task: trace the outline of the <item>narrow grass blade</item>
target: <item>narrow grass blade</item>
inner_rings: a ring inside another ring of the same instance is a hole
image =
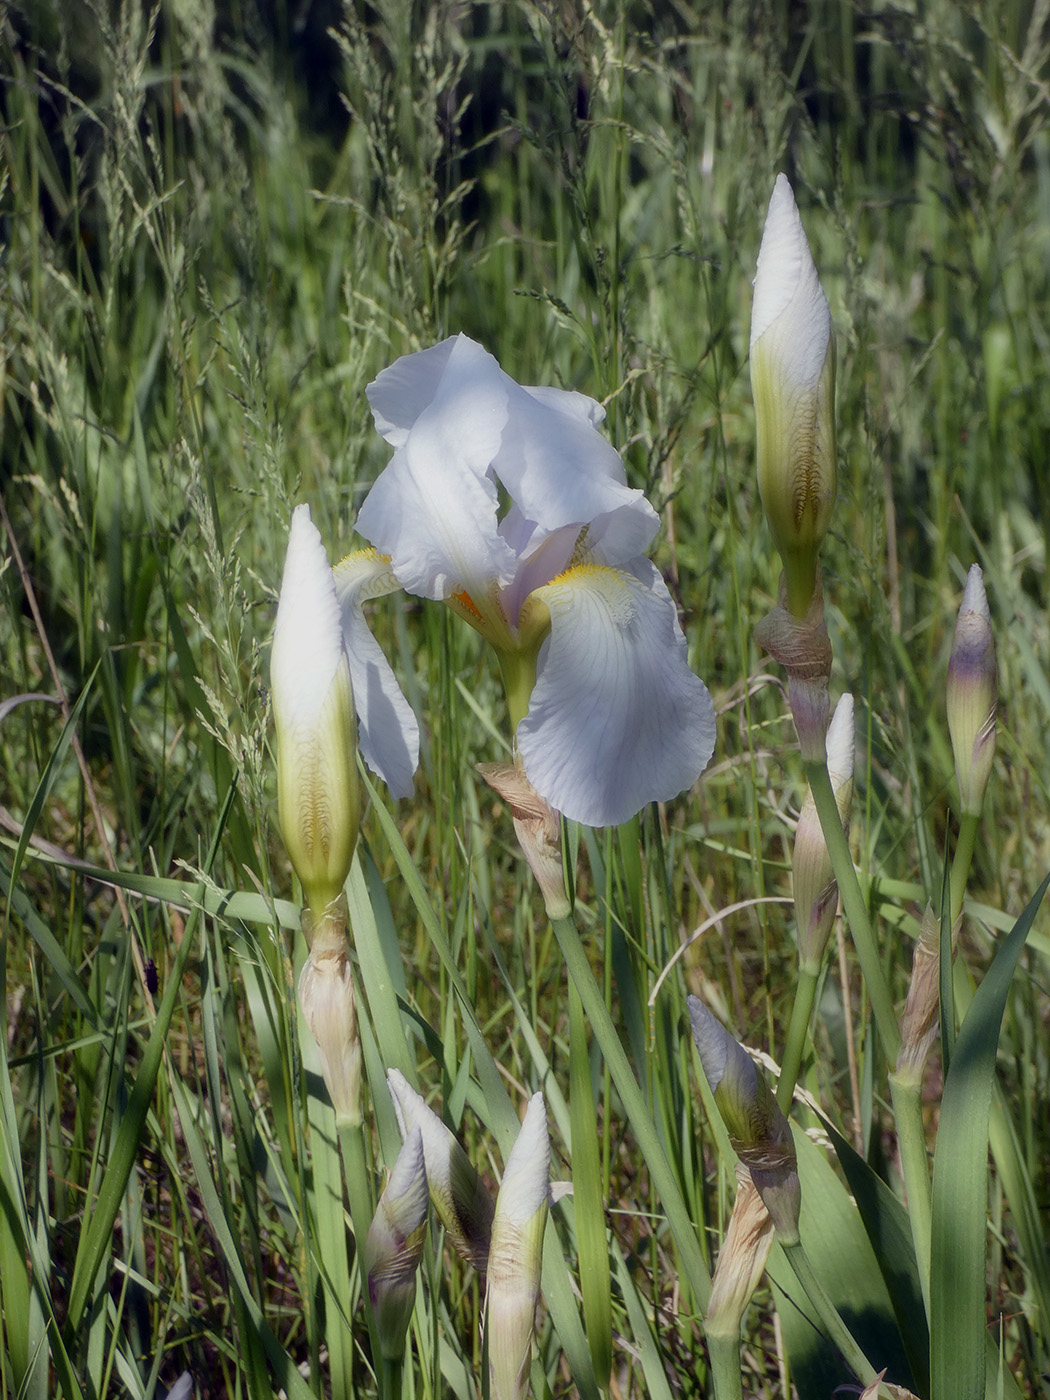
[[[612,1360],[611,1286],[597,1120],[591,1077],[587,1026],[579,994],[570,980],[569,993],[570,1023],[570,1049],[569,1056],[573,1199],[576,1227],[579,1273],[586,1333],[597,1380],[603,1388],[607,1388]]]
[[[931,1400],[980,1400],[985,1395],[987,1182],[988,1127],[1000,1029],[1012,978],[1031,925],[1050,884],[1049,874],[999,948],[972,1002],[958,1036],[943,1095],[933,1176],[933,1227],[931,1269]]]
[[[826,1118],[824,1123],[854,1199],[885,1284],[910,1366],[915,1391],[927,1394],[929,1385],[929,1334],[907,1212],[903,1204]]]
[[[473,1002],[416,866],[404,844],[394,820],[383,804],[376,801],[375,809],[397,865],[417,913],[426,928],[460,1004],[464,1028],[484,1095],[485,1121],[498,1140],[505,1158],[521,1126],[506,1091],[504,1082],[476,1018]],[[586,1400],[596,1400],[598,1388],[586,1339],[572,1293],[567,1266],[552,1229],[545,1233],[542,1289],[578,1393]],[[375,799],[375,790],[366,777],[365,782]]]
[[[667,1216],[668,1222],[682,1261],[686,1278],[699,1308],[705,1308],[710,1294],[710,1281],[693,1224],[690,1220],[683,1195],[613,1022],[596,983],[575,925],[569,918],[553,921],[553,927],[570,975],[578,989],[594,1035],[607,1062],[616,1089]]]
[[[22,863],[41,813],[48,799],[98,672],[97,663],[84,685],[49,758],[29,806],[17,844],[11,870],[11,885],[17,885]]]
[[[400,951],[394,938],[391,946],[392,925],[387,905],[382,931],[376,914],[374,901],[381,896],[382,887],[373,861],[367,857],[367,871],[362,866],[362,857],[359,851],[354,858],[348,883],[349,914],[353,940],[365,996],[385,1067],[409,1073],[412,1061],[404,1031],[398,999],[408,1000]]]
[[[177,1076],[172,1076],[171,1084],[186,1145],[194,1170],[203,1205],[243,1310],[273,1369],[275,1380],[286,1392],[290,1400],[312,1400],[312,1394],[291,1358],[266,1323],[260,1305],[254,1297],[243,1268],[240,1245],[224,1214],[221,1201],[212,1176],[206,1149],[197,1128],[192,1104],[187,1090]]]
[[[80,1240],[73,1271],[65,1330],[67,1338],[75,1337],[82,1321],[97,1271],[112,1237],[112,1231],[150,1107],[168,1032],[178,996],[181,979],[195,941],[196,917],[191,916],[176,954],[155,1023],[141,1061],[125,1114],[119,1126],[114,1147],[97,1199],[87,1217],[88,1222]],[[231,786],[219,817],[204,869],[210,869],[218,850],[220,839],[235,793]]]

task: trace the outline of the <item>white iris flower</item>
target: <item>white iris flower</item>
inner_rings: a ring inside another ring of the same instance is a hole
[[[377,428],[395,452],[361,507],[356,528],[389,563],[390,573],[407,592],[445,602],[494,646],[500,659],[518,751],[532,786],[559,812],[592,826],[624,822],[650,801],[670,799],[694,782],[712,754],[715,727],[712,702],[703,683],[690,671],[675,606],[657,570],[643,554],[658,530],[658,516],[639,491],[628,487],[621,457],[597,430],[605,412],[581,393],[518,386],[483,348],[461,335],[395,361],[367,389]],[[335,570],[340,595],[361,557],[352,556]],[[354,685],[363,732],[366,720]]]

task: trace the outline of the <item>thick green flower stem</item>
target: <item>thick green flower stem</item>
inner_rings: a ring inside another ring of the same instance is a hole
[[[602,995],[595,980],[575,924],[569,916],[551,921],[562,954],[606,1063],[667,1218],[677,1247],[687,1281],[699,1310],[707,1310],[711,1284],[693,1223],[642,1092],[636,1080]]]
[[[962,910],[964,896],[972,861],[980,817],[972,814],[964,814],[960,821],[960,829],[952,864],[950,880],[950,911],[953,934],[953,950],[956,936],[956,925]]]
[[[730,1334],[724,1334],[716,1330],[707,1330],[706,1336],[711,1372],[714,1400],[743,1400],[740,1352],[740,1333],[738,1325]]]
[[[815,803],[851,935],[856,949],[883,1052],[889,1065],[895,1066],[900,1047],[900,1032],[889,988],[884,975],[867,909],[850,853],[825,762],[806,761],[805,771]]]
[[[365,1143],[363,1124],[339,1123],[338,1130],[343,1160],[361,1291],[380,1400],[401,1400],[401,1362],[392,1363],[384,1359],[375,1323],[364,1263],[364,1245],[375,1209],[372,1187],[372,1175]]]
[[[929,1317],[932,1210],[930,1171],[921,1101],[921,1080],[899,1078],[895,1071],[889,1074],[889,1081],[901,1170],[907,1194],[908,1216],[924,1303]]]
[[[784,1051],[782,1056],[780,1077],[777,1084],[776,1099],[781,1112],[788,1115],[804,1052],[819,978],[819,967],[815,969],[800,967]]]
[[[799,1240],[789,1243],[777,1237],[785,1255],[816,1313],[821,1327],[865,1389],[875,1381],[877,1373],[857,1344],[812,1269],[804,1249]],[[880,1386],[880,1396],[884,1392]]]
[[[538,646],[535,651],[519,652],[497,651],[508,707],[511,733],[515,734],[519,723],[528,712],[529,700],[536,681]]]

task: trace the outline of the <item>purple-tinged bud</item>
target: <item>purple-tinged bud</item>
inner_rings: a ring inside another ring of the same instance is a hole
[[[458,1140],[397,1070],[388,1070],[387,1080],[402,1135],[405,1140],[415,1126],[421,1133],[430,1198],[452,1245],[461,1256],[481,1273],[485,1271],[492,1225],[494,1203]]]
[[[688,997],[693,1036],[709,1085],[735,1151],[747,1169],[772,1219],[779,1238],[786,1244],[797,1243],[800,1202],[800,1190],[796,1157],[790,1127],[766,1082],[760,1078],[750,1056],[697,997]]]
[[[396,1360],[401,1357],[416,1295],[416,1275],[425,1242],[427,1211],[429,1197],[421,1132],[416,1126],[406,1138],[379,1203],[366,1239],[364,1255],[369,1292],[382,1352],[387,1359]]]
[[[953,748],[962,813],[979,817],[993,762],[996,740],[997,670],[990,614],[981,569],[975,564],[970,568],[956,625],[948,669],[946,695],[948,724]]]

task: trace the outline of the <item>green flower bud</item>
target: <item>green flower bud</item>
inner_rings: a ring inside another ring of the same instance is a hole
[[[747,1169],[772,1219],[779,1238],[786,1244],[797,1242],[800,1195],[796,1156],[789,1125],[766,1082],[760,1078],[750,1056],[697,997],[688,997],[693,1036],[709,1085],[735,1151]]]
[[[946,692],[947,714],[963,814],[976,816],[980,814],[993,762],[996,742],[997,670],[990,614],[980,568],[975,564],[970,568],[956,625],[948,669]]]
[[[357,839],[361,807],[356,761],[356,726],[349,666],[344,646],[341,611],[328,558],[307,506],[300,506],[293,512],[271,655],[271,686],[277,738],[278,810],[283,839],[310,908],[318,918],[343,889]]]
[[[382,1352],[387,1359],[396,1360],[402,1356],[416,1293],[416,1274],[425,1243],[428,1191],[421,1131],[415,1126],[406,1138],[379,1203],[366,1239],[364,1255],[369,1293]]]
[[[397,1070],[389,1070],[387,1079],[403,1139],[416,1127],[422,1134],[423,1150],[430,1198],[452,1245],[463,1258],[481,1272],[485,1272],[495,1205],[458,1140]]]
[[[777,179],[767,213],[755,279],[750,348],[751,376],[756,418],[759,486],[763,506],[784,566],[789,610],[797,617],[804,617],[814,590],[819,549],[829,524],[836,492],[836,455],[834,417],[834,344],[830,314],[788,180],[781,174]]]
[[[530,1100],[522,1126],[509,1157],[497,1198],[489,1252],[486,1303],[486,1327],[492,1400],[519,1400],[527,1391],[536,1306],[539,1298],[543,1239],[549,1200],[550,1145],[543,1097],[539,1092]]]

